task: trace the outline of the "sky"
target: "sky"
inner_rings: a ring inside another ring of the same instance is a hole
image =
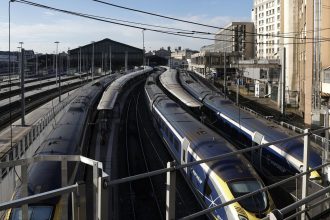
[[[16,2],[12,2],[10,7],[11,15],[11,50],[15,51],[19,45],[19,42],[24,42],[23,47],[26,49],[32,49],[36,52],[41,53],[53,53],[56,48],[55,41],[59,41],[59,51],[66,51],[70,48],[75,48],[89,43],[107,38],[140,48],[143,48],[143,39],[141,29],[130,28],[65,14]],[[211,25],[219,27],[223,27],[233,21],[250,21],[251,17],[252,0],[140,0],[103,0],[103,1],[127,7],[200,23]],[[161,18],[117,8],[99,3],[92,0],[30,0],[33,2],[61,9],[88,14],[111,18],[164,26],[197,31],[204,31],[212,33],[217,32],[217,29],[204,27]],[[212,44],[214,41],[195,39],[158,33],[147,30],[144,33],[146,51],[156,50],[162,47],[166,48],[170,46],[172,50],[179,46],[196,50],[199,50],[201,46]],[[0,0],[0,51],[4,51],[8,50],[9,44],[9,31],[8,0]],[[203,37],[213,38],[213,35]]]

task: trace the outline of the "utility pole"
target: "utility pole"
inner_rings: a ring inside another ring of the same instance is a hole
[[[78,68],[79,74],[81,74],[81,46],[79,46],[79,58],[78,63],[79,67]]]
[[[109,49],[109,63],[110,61],[109,66],[109,74],[113,73],[112,72],[112,49],[110,44]]]
[[[48,63],[47,52],[46,55],[46,75],[48,75]]]
[[[104,57],[104,53],[102,51],[101,58],[101,76],[104,70],[104,62],[103,61]]]
[[[226,52],[224,52],[224,97],[226,98],[227,83],[226,82],[227,79],[226,74]]]
[[[58,46],[59,42],[57,41],[53,43],[57,44],[56,45],[56,78],[57,80],[58,66]],[[59,84],[59,102],[61,102],[61,74],[59,74],[59,82],[58,80]]]
[[[145,59],[145,51],[144,38],[144,33],[145,29],[142,30],[143,42],[143,67],[145,70],[145,64],[146,66]]]
[[[35,56],[36,60],[35,65],[35,69],[36,69],[35,73],[38,77],[38,56],[36,53]]]
[[[127,73],[128,69],[128,51],[125,51],[125,75]]]
[[[96,42],[92,41],[92,82],[94,79],[94,43]]]
[[[286,80],[286,49],[287,48],[283,47],[282,55],[282,59],[281,78],[281,98],[280,96],[281,102],[281,113],[284,118],[285,116],[285,109],[286,103],[285,98],[286,98],[285,94]]]
[[[21,125],[24,126],[25,126],[25,87],[24,83],[25,79],[24,68],[25,65],[24,64],[25,51],[22,47],[23,42],[20,42],[21,46],[21,50],[20,65],[21,84],[21,108],[22,112],[21,117]]]
[[[68,47],[67,63],[67,74],[70,74],[70,48]]]

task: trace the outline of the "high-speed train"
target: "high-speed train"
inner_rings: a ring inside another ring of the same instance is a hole
[[[69,105],[68,109],[56,124],[53,130],[37,149],[35,156],[42,155],[81,155],[83,150],[83,142],[84,142],[83,138],[86,132],[88,122],[91,117],[93,108],[97,102],[102,92],[108,84],[115,78],[111,76],[86,85],[80,89],[79,94]],[[56,189],[61,188],[61,166],[60,162],[39,162],[31,165],[28,174],[28,196]],[[63,214],[62,212],[61,197],[57,197],[33,204],[29,204],[29,220],[50,219],[61,219]],[[73,184],[78,172],[78,164],[68,163],[68,184]],[[7,212],[6,219],[17,220],[22,218],[21,208],[15,208]],[[12,199],[18,199],[22,197],[20,187],[18,187]]]
[[[205,126],[181,108],[175,102],[168,98],[156,84],[155,78],[152,74],[147,80],[145,86],[145,92],[147,101],[153,117],[153,123],[158,132],[167,146],[170,153],[177,163],[184,164],[231,152],[235,150],[231,144],[226,141],[216,133]],[[201,164],[186,168],[182,172],[190,186],[205,207],[212,207],[254,191],[263,187],[263,182],[254,170],[251,164],[240,154],[235,156],[227,157],[221,160]],[[229,220],[238,220],[259,219],[265,217],[274,207],[272,200],[267,192],[262,192],[248,198],[216,210],[211,213],[211,216],[216,219]]]
[[[255,145],[263,144],[294,136],[294,134],[267,120],[258,117],[248,112],[241,109],[229,100],[224,98],[222,95],[213,91],[201,83],[197,82],[187,72],[180,72],[180,79],[182,86],[188,91],[197,99],[201,101],[208,110],[207,114],[215,120],[218,128],[228,135],[229,138],[237,143],[240,148],[248,148]],[[280,176],[293,175],[300,172],[303,165],[303,142],[299,139],[289,141],[274,145],[250,152],[248,156],[254,167],[266,176]],[[320,154],[314,149],[310,149],[309,158],[309,167],[313,168],[321,165],[322,161]],[[320,179],[319,172],[313,170],[310,177],[312,179]]]

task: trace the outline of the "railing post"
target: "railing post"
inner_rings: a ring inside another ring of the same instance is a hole
[[[21,172],[22,188],[22,197],[27,197],[28,195],[28,188],[27,181],[28,183],[27,176],[27,168],[28,168],[27,164],[25,164],[21,166]],[[24,220],[28,220],[28,204],[26,204],[22,206],[22,219]]]
[[[99,220],[99,192],[98,175],[98,162],[94,162],[93,165],[93,188],[94,188],[93,192],[94,208],[93,212],[94,218],[95,220]]]
[[[309,147],[310,143],[309,134],[309,129],[305,129],[304,132],[306,134],[304,137],[304,142],[303,161],[303,168],[302,172],[304,172],[308,171],[309,167],[308,168],[309,160]],[[302,195],[301,199],[304,199],[308,194],[308,184],[309,174],[307,174],[302,176]],[[305,220],[306,218],[306,214],[305,212],[301,214],[301,220]],[[305,210],[306,208],[306,204],[305,204],[301,206],[301,210]]]
[[[109,219],[109,212],[110,208],[108,207],[112,204],[109,204],[109,184],[110,180],[109,176],[105,176],[103,177],[99,177],[99,208],[100,212],[99,215],[99,219]]]
[[[268,215],[268,219],[271,220],[283,220],[283,215],[280,210],[276,209],[274,210]]]
[[[61,163],[61,181],[62,187],[63,187],[67,186],[68,182],[67,162],[67,160],[66,158],[62,158]],[[68,219],[68,208],[67,210],[68,204],[68,195],[66,194],[64,195],[63,195],[61,199],[62,199],[61,205],[62,205],[63,214],[62,215],[62,219],[64,220]]]
[[[77,214],[76,211],[77,213],[76,204],[76,199],[75,192],[72,192],[71,195],[71,208],[72,212],[71,210],[72,214],[71,219],[74,220],[79,219],[77,218]]]
[[[175,192],[176,184],[176,171],[170,171],[172,172],[167,172],[166,191],[166,220],[174,220],[175,218],[175,196],[176,190]],[[167,164],[167,168],[168,168],[172,167],[173,163],[174,162],[168,162]]]

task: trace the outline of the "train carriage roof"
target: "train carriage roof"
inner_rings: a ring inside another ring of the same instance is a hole
[[[194,98],[186,91],[185,91],[179,83],[176,77],[177,77],[177,70],[170,69],[166,69],[168,70],[166,71],[160,75],[160,81],[164,87],[165,88],[182,102],[186,105],[192,108],[197,108],[202,106],[202,105],[199,101]]]
[[[200,123],[171,100],[167,99],[156,103],[157,108],[175,129],[180,134],[181,138],[186,137],[190,142],[190,146],[195,153],[202,159],[204,159],[234,151],[235,149],[232,145],[217,134]],[[246,159],[240,156],[231,156],[215,162],[209,162],[208,165],[225,181],[229,181],[237,179],[251,178],[255,178],[256,176],[252,167]]]

